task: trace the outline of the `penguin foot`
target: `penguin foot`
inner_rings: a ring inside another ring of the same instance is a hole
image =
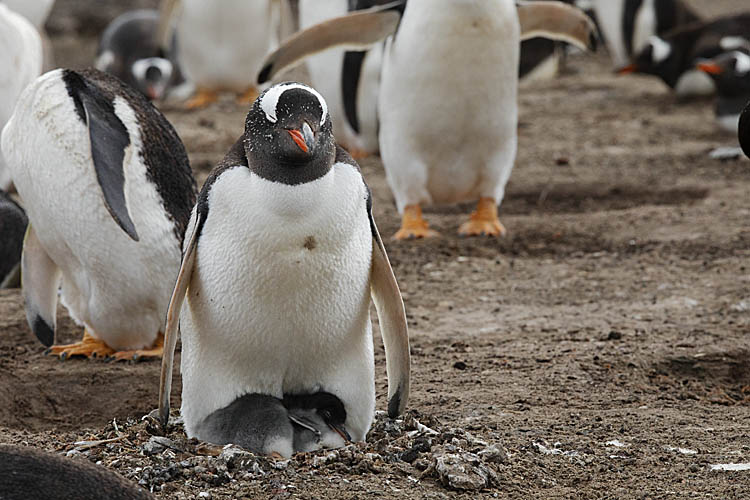
[[[498,218],[498,213],[497,204],[494,198],[484,197],[478,201],[477,208],[471,215],[469,221],[461,225],[459,229],[459,235],[463,237],[480,236],[493,236],[497,237],[506,235],[506,230],[500,222]]]
[[[190,110],[194,110],[203,108],[214,102],[218,101],[218,94],[215,90],[207,89],[199,89],[194,96],[189,99],[185,104],[185,109]]]
[[[394,240],[420,239],[425,238],[431,238],[440,236],[438,232],[430,229],[428,223],[423,219],[420,205],[407,205],[404,209],[401,228],[393,237]]]
[[[164,340],[164,334],[160,331],[152,347],[148,349],[119,351],[114,353],[112,356],[115,361],[138,361],[150,358],[161,358],[163,354]]]
[[[56,345],[49,348],[45,353],[56,355],[62,360],[73,357],[82,356],[88,358],[105,358],[116,352],[102,341],[93,337],[86,329],[83,338],[80,342],[67,345]]]
[[[249,87],[246,91],[237,97],[237,103],[241,105],[252,105],[259,95],[258,90],[254,87]]]

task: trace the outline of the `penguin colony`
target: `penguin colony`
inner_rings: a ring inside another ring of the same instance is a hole
[[[558,2],[462,2],[455,0],[300,0],[281,9],[277,1],[230,0],[220,8],[200,0],[164,0],[161,11],[132,11],[115,20],[103,34],[94,71],[57,69],[42,75],[42,43],[38,31],[52,2],[28,3],[30,21],[14,11],[13,2],[0,3],[0,34],[9,50],[0,55],[4,79],[0,79],[0,188],[14,188],[26,212],[6,192],[0,190],[0,285],[21,284],[30,331],[55,355],[131,359],[162,357],[158,418],[166,428],[177,333],[182,334],[182,415],[188,436],[216,444],[236,443],[254,452],[280,457],[365,440],[375,413],[375,384],[370,305],[375,304],[386,353],[389,417],[403,413],[410,391],[409,337],[403,301],[372,211],[372,196],[354,157],[380,153],[402,222],[395,240],[439,237],[422,216],[422,206],[477,201],[476,209],[458,229],[460,236],[501,236],[507,232],[497,216],[517,154],[518,78],[537,71],[570,45],[586,51],[596,48],[595,22],[576,7]],[[680,97],[715,91],[717,124],[738,135],[741,147],[750,157],[750,14],[703,21],[679,0],[593,1],[595,16],[617,71],[658,76]],[[209,105],[227,90],[249,109],[243,131],[198,193],[184,146],[174,129],[148,99],[161,100],[184,79],[197,91],[185,105],[189,110]],[[3,447],[0,466],[26,470],[78,468],[37,452]],[[69,345],[54,345],[58,298],[85,332],[82,341]],[[115,477],[84,467],[65,472],[99,480],[129,498],[146,498]],[[286,68],[305,60],[313,85],[268,82]],[[300,28],[298,33],[278,44],[282,23]]]

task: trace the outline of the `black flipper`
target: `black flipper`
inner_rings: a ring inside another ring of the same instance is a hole
[[[738,131],[739,141],[742,148],[746,156],[750,157],[750,101],[747,106],[741,115],[739,123]]]

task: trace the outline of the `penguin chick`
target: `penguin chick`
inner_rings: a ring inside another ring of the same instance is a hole
[[[326,392],[319,392],[314,394],[292,395],[285,395],[283,402],[289,413],[289,419],[295,424],[294,433],[294,452],[306,452],[315,451],[322,448],[337,448],[345,446],[352,439],[345,427],[346,411],[341,400],[334,395]]]
[[[720,55],[712,59],[699,62],[697,68],[709,75],[715,83],[717,91],[717,98],[715,112],[717,123],[721,129],[734,134],[738,133],[738,125],[740,116],[750,98],[750,54],[740,51],[732,51]]]
[[[28,219],[23,209],[4,191],[0,190],[0,288],[12,288],[20,286],[20,264],[24,237],[28,223]]]
[[[111,356],[124,359],[161,355],[162,323],[168,305],[171,285],[179,269],[181,240],[194,202],[196,189],[185,149],[171,125],[146,98],[111,75],[95,70],[61,70],[50,71],[28,86],[19,99],[14,113],[2,133],[2,151],[29,219],[22,257],[22,284],[27,320],[34,334],[46,347],[54,344],[58,290],[62,283],[61,299],[73,319],[85,328],[84,339],[77,344],[51,347],[51,353],[63,356]]]
[[[112,471],[84,460],[67,458],[54,454],[31,448],[5,445],[0,445],[0,498],[4,500],[56,500],[65,499],[88,500],[99,500],[105,498],[109,500],[147,500],[155,498],[150,493]]]
[[[150,99],[163,99],[170,88],[180,84],[184,81],[175,60],[166,56],[161,48],[158,33],[160,15],[157,10],[144,9],[126,12],[114,19],[107,27],[101,37],[97,53],[96,68],[116,76],[132,87],[136,88]]]

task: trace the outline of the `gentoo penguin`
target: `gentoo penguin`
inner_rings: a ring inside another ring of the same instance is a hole
[[[737,50],[722,54],[710,60],[699,62],[697,67],[712,77],[716,85],[717,100],[715,110],[717,122],[721,129],[736,134],[738,130],[738,125],[740,116],[750,98],[750,55],[746,52]]]
[[[332,394],[321,392],[310,395],[285,396],[283,400],[267,395],[254,393],[241,396],[225,407],[215,411],[198,423],[195,432],[202,440],[218,445],[235,444],[258,454],[269,455],[277,455],[288,459],[293,453],[314,451],[323,448],[337,448],[345,445],[350,438],[343,426],[346,420],[346,413],[342,401]]]
[[[38,32],[27,19],[0,3],[0,63],[0,131],[11,117],[17,99],[23,89],[41,74],[43,61],[42,43]],[[0,152],[0,189],[7,190],[13,184],[1,153]]]
[[[22,208],[2,190],[0,190],[0,288],[8,288],[20,286],[20,263],[24,236],[28,222],[26,215]]]
[[[136,88],[150,99],[162,99],[171,87],[177,86],[184,82],[176,61],[162,51],[158,33],[160,17],[159,11],[151,9],[143,9],[126,12],[113,20],[107,27],[101,37],[97,53],[96,68],[116,76],[132,87]]]
[[[386,353],[388,380],[388,412],[393,418],[403,411],[408,400],[410,365],[408,333],[402,298],[371,213],[371,196],[355,161],[341,148],[335,145],[327,103],[316,90],[296,82],[273,85],[257,99],[247,116],[244,133],[210,175],[202,189],[186,233],[183,261],[167,315],[165,354],[162,364],[159,417],[165,427],[169,413],[169,396],[178,316],[182,335],[182,414],[187,435],[201,439],[198,424],[207,416],[245,394],[264,394],[281,399],[286,394],[329,393],[340,399],[346,409],[345,429],[354,441],[363,441],[374,417],[375,396],[373,346],[369,313],[371,301],[375,303]]]
[[[271,46],[276,27],[273,22],[276,4],[271,0],[223,0],[219,2],[208,2],[204,0],[164,0],[161,33],[168,33],[167,26],[174,24],[179,45],[178,60],[186,78],[197,86],[197,94],[185,104],[190,109],[203,107],[217,100],[219,91],[229,91],[241,94],[238,102],[249,105],[257,96],[259,91],[252,85],[252,75],[256,74]]]
[[[27,447],[0,445],[0,499],[7,500],[99,500],[105,498],[109,500],[147,500],[155,498],[148,492],[114,472],[86,460],[66,458],[59,455]]]
[[[73,319],[85,327],[84,339],[77,344],[51,347],[51,352],[62,356],[110,356],[120,359],[161,355],[161,333],[173,282],[179,269],[181,240],[197,192],[185,149],[171,125],[144,96],[110,75],[96,70],[54,70],[38,78],[20,95],[15,112],[2,133],[2,150],[29,219],[22,260],[22,284],[27,319],[33,332],[45,346],[54,342],[58,288],[62,282],[62,301]]]
[[[748,158],[750,158],[750,100],[740,117],[738,129],[738,138],[743,151]]]
[[[620,74],[633,73],[651,74],[660,78],[680,97],[687,97],[701,95],[709,95],[715,92],[715,86],[711,78],[695,66],[700,59],[709,59],[727,51],[750,47],[750,13],[716,19],[712,21],[694,23],[671,31],[664,35],[651,37],[645,46],[635,57],[632,63],[620,70]]]
[[[43,30],[45,23],[54,4],[54,0],[0,0],[0,4],[5,4],[13,11],[21,15],[31,22],[39,31]]]
[[[591,19],[578,9],[559,2],[516,3],[511,0],[468,2],[452,0],[412,0],[396,2],[333,19],[295,35],[268,57],[259,79],[269,78],[278,71],[308,55],[334,46],[366,47],[387,38],[378,100],[380,121],[379,144],[388,180],[403,218],[402,228],[394,237],[400,239],[436,236],[421,216],[421,203],[453,203],[479,198],[477,210],[459,230],[460,235],[500,235],[505,232],[497,217],[497,210],[514,163],[517,139],[517,100],[519,45],[522,37],[544,36],[569,42],[585,49],[595,40],[595,28]]]
[[[697,14],[681,0],[593,0],[594,11],[615,68],[619,69],[628,65],[635,54],[640,53],[653,35],[661,35],[675,28],[689,24],[700,20]]]

